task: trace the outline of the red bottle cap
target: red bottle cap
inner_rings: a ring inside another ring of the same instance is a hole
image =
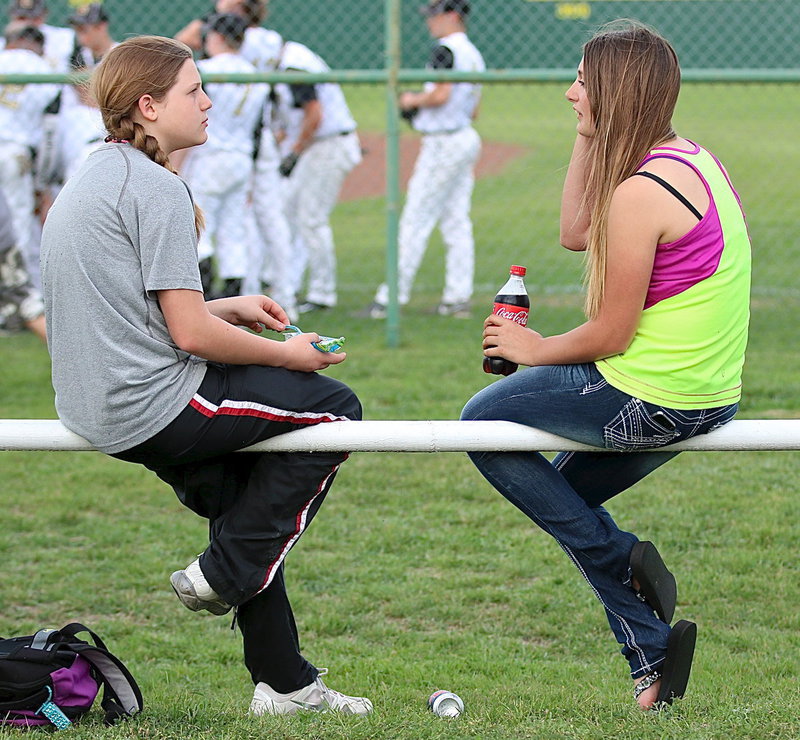
[[[516,265],[512,265],[510,269],[510,274],[523,277],[526,275],[526,267]]]

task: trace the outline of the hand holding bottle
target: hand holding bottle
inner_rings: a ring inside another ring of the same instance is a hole
[[[493,308],[493,314],[503,318],[511,320],[523,327],[527,325],[530,303],[523,279],[526,273],[526,267],[514,265],[510,269],[510,275],[508,280],[496,295]],[[494,374],[510,375],[518,369],[518,364],[500,357],[488,357],[484,356],[483,363],[484,372]]]

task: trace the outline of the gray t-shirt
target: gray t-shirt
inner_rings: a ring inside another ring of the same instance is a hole
[[[127,144],[108,144],[95,151],[63,188],[49,212],[42,234],[41,259],[48,337],[57,410],[63,424],[108,454],[132,448],[160,431],[186,407],[205,375],[205,361],[179,349],[170,336],[155,291],[169,289],[201,290],[192,197],[184,181]]]

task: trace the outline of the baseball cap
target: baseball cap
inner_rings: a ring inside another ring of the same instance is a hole
[[[243,42],[248,25],[247,21],[239,15],[231,13],[224,14],[215,14],[209,17],[204,27],[205,32],[212,31],[220,34],[236,46],[240,46]]]
[[[428,4],[420,8],[420,12],[426,17],[430,17],[452,11],[457,13],[464,19],[470,12],[470,5],[469,0],[431,0]]]
[[[68,19],[69,24],[74,26],[91,25],[109,21],[109,17],[102,3],[92,3],[77,7],[74,13]]]
[[[23,21],[13,21],[5,28],[4,35],[7,44],[12,44],[18,41],[27,41],[43,48],[45,40],[42,31],[38,28]]]
[[[44,15],[47,11],[47,6],[45,0],[13,0],[9,3],[8,12],[8,16],[19,18],[23,17],[30,18],[35,18]]]

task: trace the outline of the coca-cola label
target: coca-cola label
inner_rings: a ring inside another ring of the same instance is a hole
[[[494,302],[493,313],[503,318],[512,320],[522,326],[526,326],[528,320],[529,308]]]

